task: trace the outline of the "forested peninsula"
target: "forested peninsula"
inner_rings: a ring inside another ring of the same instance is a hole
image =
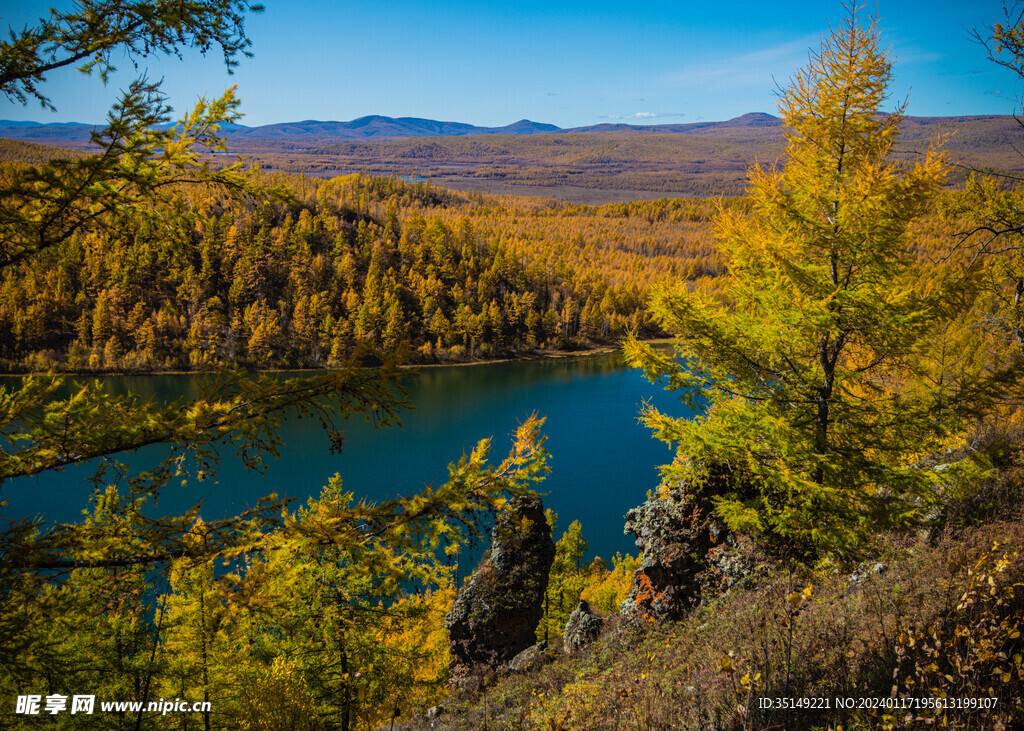
[[[713,202],[673,200],[589,207],[452,192],[423,183],[356,175],[324,180],[281,174],[263,175],[279,196],[259,205],[230,204],[208,193],[186,191],[181,203],[199,214],[126,224],[113,235],[107,229],[73,236],[66,245],[4,274],[0,284],[0,363],[6,370],[149,371],[207,369],[234,364],[272,368],[336,367],[360,348],[398,355],[404,362],[427,363],[507,357],[550,349],[576,349],[620,339],[627,330],[650,336],[661,332],[644,313],[644,300],[650,283],[671,278],[703,283],[724,273],[706,225],[714,210]],[[38,151],[17,144],[24,158]]]

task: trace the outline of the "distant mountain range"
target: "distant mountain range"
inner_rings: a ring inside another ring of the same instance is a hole
[[[464,137],[490,135],[528,136],[547,134],[591,133],[733,135],[738,133],[745,136],[778,135],[783,121],[770,114],[758,112],[745,114],[730,120],[681,124],[634,125],[622,123],[609,123],[565,129],[524,119],[502,127],[483,127],[464,123],[408,117],[397,118],[375,115],[362,117],[348,122],[307,120],[250,127],[238,124],[224,126],[221,131],[229,143],[235,142],[248,149],[267,143],[278,149],[284,143],[293,148],[344,142],[367,142],[425,137]],[[89,145],[90,133],[100,126],[80,123],[39,123],[28,121],[0,120],[0,137],[56,146],[82,148]],[[965,125],[1017,130],[1014,118],[1008,115],[978,115],[953,117],[906,117],[903,131],[926,128],[958,129]]]
[[[524,120],[502,127],[480,127],[470,124],[414,118],[365,117],[349,122],[302,121],[254,127],[233,124],[222,129],[230,151],[261,165],[264,170],[332,177],[362,171],[375,175],[425,179],[456,190],[556,197],[586,204],[664,195],[680,196],[741,195],[747,188],[748,169],[754,164],[768,164],[780,158],[785,146],[782,120],[766,113],[751,113],[726,121],[679,124],[636,125],[613,123],[568,129]],[[953,117],[909,117],[904,120],[894,153],[907,163],[917,159],[938,139],[953,166],[950,182],[957,185],[971,169],[995,169],[1024,177],[1024,130],[1009,114]],[[81,124],[42,124],[0,121],[0,160],[46,159],[53,147],[86,151],[93,126]]]
[[[388,140],[418,137],[446,137],[488,135],[524,135],[601,132],[684,133],[723,128],[774,128],[781,125],[781,120],[769,114],[751,113],[728,121],[653,125],[605,124],[565,129],[524,119],[502,127],[484,127],[463,123],[409,117],[395,118],[377,115],[367,116],[347,122],[307,120],[251,127],[238,124],[226,126],[221,130],[228,141],[288,141],[320,144],[334,142]],[[99,126],[79,123],[53,123],[43,124],[25,121],[0,120],[0,137],[51,145],[80,147],[89,143],[90,132]]]

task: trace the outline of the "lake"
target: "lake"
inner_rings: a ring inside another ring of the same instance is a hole
[[[265,475],[246,470],[227,452],[214,480],[165,487],[158,507],[161,512],[179,512],[202,500],[201,514],[208,519],[234,515],[272,491],[303,501],[318,494],[330,475],[341,474],[345,489],[374,500],[416,492],[426,484],[444,481],[448,466],[483,438],[492,436],[492,459],[499,462],[507,452],[516,426],[534,412],[547,417],[543,432],[548,438],[551,472],[541,487],[546,505],[559,513],[558,536],[574,520],[580,520],[591,554],[609,558],[617,551],[635,551],[631,537],[623,535],[624,512],[646,500],[646,492],[658,486],[658,466],[671,460],[672,452],[637,421],[643,400],[675,416],[689,413],[686,408],[635,370],[627,368],[617,353],[426,368],[405,380],[414,409],[402,415],[403,428],[377,430],[359,417],[344,423],[345,443],[342,453],[330,455],[327,439],[314,419],[288,419],[283,425],[281,458],[269,461]],[[83,481],[92,468],[81,466],[67,471],[11,481],[0,485],[0,497],[9,501],[1,519],[39,514],[50,520],[76,520],[88,502],[90,486]],[[195,379],[187,375],[104,377],[111,392],[134,392],[145,398],[169,400],[195,392]],[[148,448],[127,460],[136,467],[160,457],[160,448]]]

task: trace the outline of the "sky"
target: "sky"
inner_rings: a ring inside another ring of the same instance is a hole
[[[245,21],[253,55],[229,76],[219,54],[145,58],[136,71],[126,59],[107,84],[69,69],[51,73],[43,89],[58,109],[51,114],[32,101],[25,107],[0,96],[0,119],[100,123],[119,93],[139,72],[158,80],[179,116],[201,96],[214,97],[236,83],[247,126],[312,119],[346,121],[366,115],[409,116],[498,127],[522,119],[570,127],[612,122],[643,124],[726,120],[750,112],[777,112],[778,92],[820,44],[821,36],[847,16],[841,3],[749,0],[627,3],[620,0],[515,0],[510,2],[446,0],[371,0],[357,3],[326,0],[265,0],[266,11]],[[864,10],[877,14],[883,48],[889,49],[895,62],[889,109],[906,99],[911,116],[1009,114],[1019,109],[1024,80],[988,60],[982,47],[972,41],[968,31],[1005,18],[1002,0],[870,0]],[[0,0],[0,27],[21,28],[69,1]]]

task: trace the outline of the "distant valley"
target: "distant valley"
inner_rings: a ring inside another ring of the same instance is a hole
[[[587,204],[681,196],[740,195],[745,190],[747,169],[754,163],[771,164],[780,154],[783,143],[782,121],[766,113],[751,113],[727,121],[664,125],[603,124],[570,129],[524,120],[501,127],[481,127],[470,124],[423,119],[370,116],[347,122],[303,121],[252,127],[231,124],[222,130],[231,152],[243,155],[269,169],[324,177],[361,171],[426,180],[457,190],[550,197]],[[924,154],[932,141],[942,134],[957,179],[971,168],[991,168],[1024,174],[1024,159],[1017,153],[1024,131],[1012,116],[907,117],[897,149],[907,161]],[[81,124],[42,124],[0,121],[0,137],[75,150],[88,150],[92,126]]]

